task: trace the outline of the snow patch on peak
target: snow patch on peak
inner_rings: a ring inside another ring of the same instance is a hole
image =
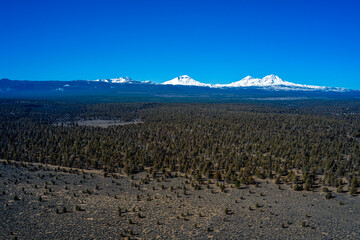
[[[109,80],[113,83],[124,83],[128,82],[132,80],[130,77],[126,76],[127,77],[113,78]]]
[[[286,83],[286,82],[282,80],[282,79],[275,75],[271,74],[266,76],[262,79],[261,78],[262,82],[273,85],[280,85]]]
[[[134,81],[129,77],[127,76],[125,77],[114,78],[108,79],[99,79],[93,81],[99,82],[114,83],[126,83]]]
[[[163,83],[165,85],[177,85],[194,86],[211,86],[211,84],[207,84],[199,82],[191,78],[190,76],[186,75],[182,75],[170,80]]]
[[[251,76],[246,76],[246,77],[242,79],[244,80],[248,80],[255,79]]]

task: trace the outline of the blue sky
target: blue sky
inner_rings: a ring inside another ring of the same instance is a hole
[[[360,1],[291,1],[224,0],[214,1],[178,0],[164,1],[122,0],[82,1],[50,0],[36,1],[0,0],[0,78],[28,80],[66,80],[108,78],[127,76],[137,80],[150,80],[156,82],[163,82],[179,75],[186,74],[199,81],[209,83],[228,83],[239,80],[248,75],[261,78],[269,74],[275,74],[285,80],[297,83],[351,88],[360,90]]]

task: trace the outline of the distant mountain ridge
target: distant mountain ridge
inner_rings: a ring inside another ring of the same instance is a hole
[[[130,77],[126,76],[126,77],[115,78],[109,79],[98,79],[93,81],[101,82],[114,83],[125,83],[133,81]]]
[[[0,97],[8,98],[29,97],[57,98],[60,99],[65,96],[105,96],[120,97],[131,100],[131,96],[142,99],[145,97],[152,100],[175,98],[184,100],[189,99],[203,99],[200,101],[236,101],[240,99],[306,99],[311,98],[334,99],[360,99],[360,90],[352,90],[341,88],[336,88],[298,84],[286,81],[274,75],[269,75],[262,78],[255,78],[248,76],[238,81],[227,84],[211,84],[199,82],[187,75],[183,75],[162,83],[156,83],[149,81],[140,81],[134,80],[129,77],[124,77],[104,79],[88,80],[60,81],[33,81],[0,79]]]
[[[86,80],[62,81],[40,81],[38,82],[50,82],[65,83],[60,89],[63,87],[69,87],[76,82],[78,86],[81,81],[90,83],[95,82],[109,84],[147,84],[162,85],[185,86],[205,87],[216,88],[247,88],[251,87],[262,88],[266,90],[277,90],[289,91],[293,90],[300,91],[332,91],[343,92],[348,90],[344,88],[334,87],[318,86],[302,84],[298,84],[286,81],[275,75],[271,74],[266,76],[263,78],[255,78],[248,76],[238,81],[227,84],[211,84],[199,82],[187,75],[182,75],[165,82],[161,83],[156,83],[149,81],[140,81],[134,80],[127,76],[123,77],[106,79]],[[38,81],[25,81],[23,82],[34,83]],[[13,81],[8,79],[2,79],[4,80]],[[0,90],[1,92],[1,85]]]

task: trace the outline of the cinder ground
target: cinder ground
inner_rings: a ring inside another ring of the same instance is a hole
[[[323,192],[295,192],[286,185],[281,185],[282,190],[272,182],[263,181],[256,187],[236,189],[228,185],[223,193],[215,183],[201,186],[201,190],[196,190],[191,185],[191,180],[183,177],[168,178],[164,182],[159,174],[159,180],[150,179],[149,183],[144,183],[145,173],[138,174],[133,177],[119,176],[115,178],[110,176],[105,177],[100,171],[88,171],[76,173],[63,172],[53,167],[44,167],[40,165],[14,166],[0,162],[0,239],[82,239],[120,239],[124,238],[139,239],[360,239],[360,197],[342,193],[333,193],[334,198],[327,200]],[[228,209],[227,215],[224,209]]]

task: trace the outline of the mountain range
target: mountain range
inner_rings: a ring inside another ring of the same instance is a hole
[[[312,90],[335,91],[346,91],[346,89],[342,88],[318,86],[300,84],[296,84],[291,82],[285,81],[275,75],[271,74],[272,75],[268,75],[261,79],[248,76],[239,81],[228,84],[210,84],[198,82],[187,75],[183,75],[170,80],[161,84],[170,85],[177,85],[196,86],[218,88],[244,87],[257,87],[272,88],[275,90],[305,90],[307,91]]]
[[[275,75],[269,75],[262,78],[255,78],[248,76],[238,81],[227,84],[212,84],[199,82],[187,75],[183,75],[162,83],[156,83],[149,81],[140,81],[134,80],[129,77],[123,77],[106,79],[88,80],[60,81],[34,81],[18,80],[0,79],[0,97],[46,97],[77,96],[81,95],[94,96],[133,96],[172,97],[180,98],[191,97],[195,98],[228,99],[274,97],[316,98],[353,98],[360,99],[360,91],[334,87],[318,86],[299,84],[286,81]]]

